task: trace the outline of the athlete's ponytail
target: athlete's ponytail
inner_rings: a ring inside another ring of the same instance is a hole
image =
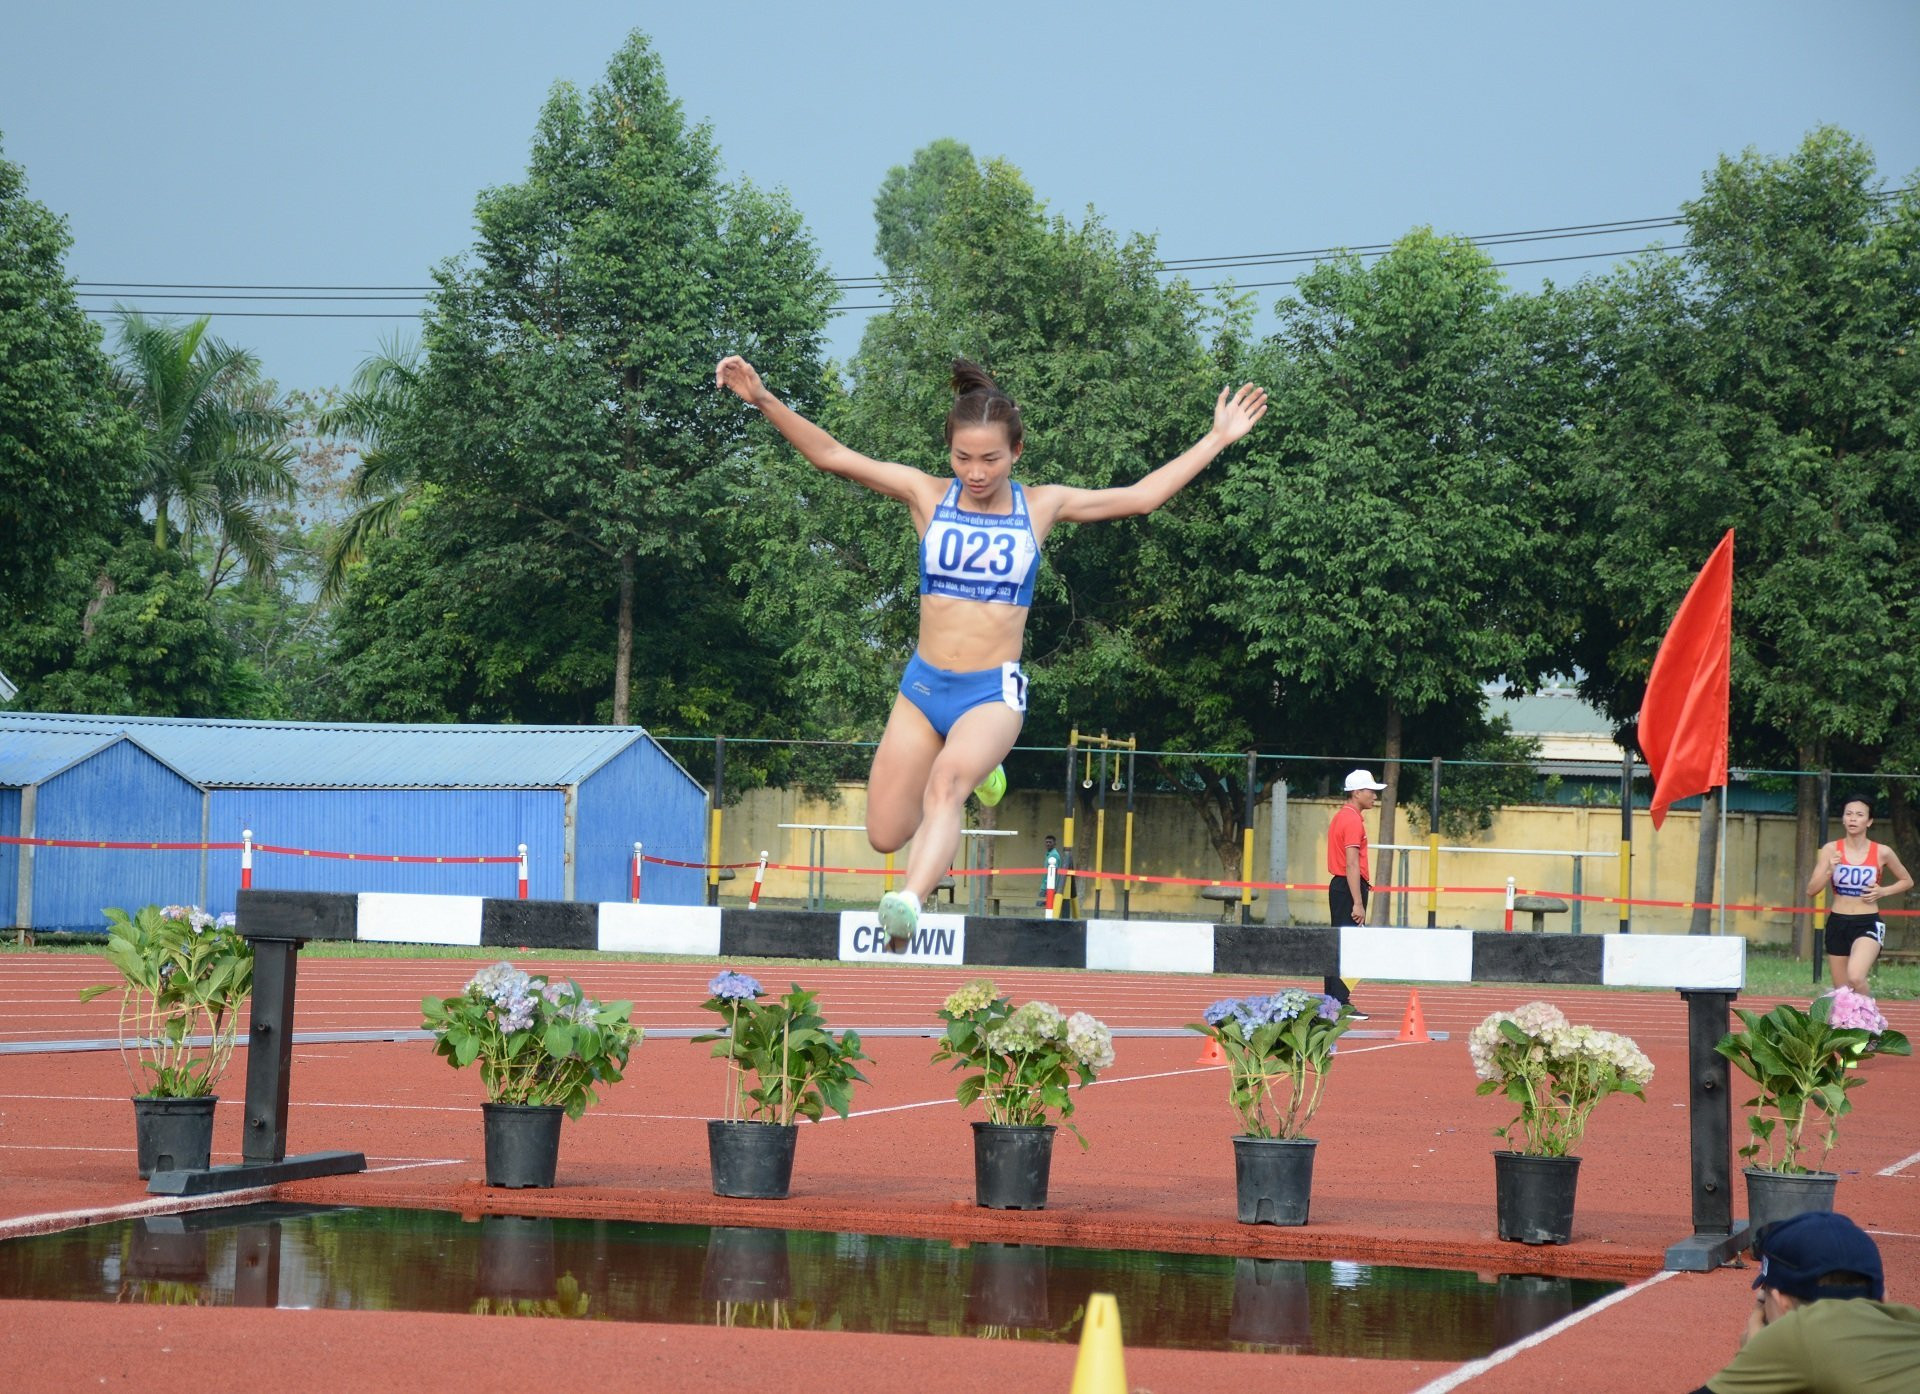
[[[956,397],[945,423],[945,439],[950,446],[956,429],[993,423],[1002,424],[1006,430],[1009,446],[1017,450],[1023,443],[1024,431],[1017,405],[980,366],[964,359],[954,359],[952,367],[951,385]]]

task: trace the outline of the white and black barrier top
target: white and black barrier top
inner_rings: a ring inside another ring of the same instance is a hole
[[[249,938],[494,947],[506,953],[563,949],[714,957],[770,957],[988,967],[1048,968],[1312,978],[1334,973],[1357,979],[1426,982],[1511,982],[1739,991],[1743,987],[1746,943],[1742,937],[1641,934],[1559,934],[1368,926],[1310,927],[1135,919],[1047,920],[926,913],[905,952],[889,952],[874,913],[501,899],[415,894],[249,890],[238,893],[237,926]]]

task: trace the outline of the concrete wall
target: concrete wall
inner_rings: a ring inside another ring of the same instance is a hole
[[[1621,813],[1609,807],[1529,806],[1504,810],[1471,845],[1484,851],[1441,854],[1439,884],[1457,888],[1487,888],[1488,894],[1457,890],[1439,896],[1438,924],[1467,929],[1499,929],[1503,920],[1504,879],[1513,875],[1521,889],[1563,895],[1573,890],[1573,858],[1503,854],[1501,847],[1618,854]],[[810,833],[778,824],[826,824],[820,860],[832,867],[880,869],[885,863],[864,837],[865,786],[849,783],[832,803],[791,790],[755,789],[725,813],[721,861],[750,862],[765,848],[774,864],[806,865]],[[1287,810],[1287,844],[1277,877],[1271,872],[1273,804],[1263,800],[1256,820],[1252,879],[1303,882],[1307,888],[1285,893],[1259,892],[1254,918],[1270,923],[1325,923],[1325,834],[1338,799],[1290,799]],[[1792,871],[1793,819],[1783,815],[1737,813],[1728,818],[1726,895],[1729,901],[1786,907],[1801,901]],[[1224,869],[1190,800],[1171,796],[1142,796],[1136,800],[1133,869],[1149,875],[1238,880],[1237,867]],[[1657,834],[1643,810],[1634,814],[1631,894],[1639,899],[1684,901],[1691,898],[1699,825],[1697,813],[1672,812]],[[966,840],[991,843],[991,864],[999,868],[1036,868],[1042,860],[1042,835],[1062,828],[1061,795],[1014,792],[996,810],[971,810],[979,826],[1010,830],[1013,836]],[[1156,917],[1217,918],[1219,905],[1200,900],[1196,887],[1141,884],[1131,892],[1131,913]],[[1786,943],[1793,917],[1785,912],[1728,912],[1727,931],[1764,943]],[[824,878],[827,898],[852,902],[878,898],[883,878],[835,871]],[[1691,913],[1685,909],[1635,906],[1631,917],[1634,932],[1685,933]],[[1616,895],[1620,884],[1617,854],[1584,859],[1581,890],[1588,895]],[[1007,874],[992,882],[1007,913],[1032,912],[1037,878]],[[1108,871],[1121,870],[1125,800],[1109,798],[1103,864]],[[1078,867],[1096,867],[1095,817],[1081,804],[1073,846]],[[1406,856],[1410,884],[1429,883],[1425,841],[1401,817],[1398,842],[1422,844]],[[797,900],[806,895],[805,873],[769,871],[764,896]],[[1619,928],[1616,905],[1583,905],[1582,932],[1609,933]],[[1393,922],[1425,925],[1426,896],[1410,894]],[[722,903],[746,898],[751,872],[723,886]],[[1118,913],[1118,883],[1105,882],[1100,892],[1102,914]],[[1372,881],[1392,885],[1385,852],[1375,847]],[[1081,913],[1094,914],[1094,882],[1081,883]],[[1570,930],[1571,914],[1548,917],[1549,930]],[[1367,818],[1370,840],[1382,843],[1374,813]],[[968,889],[963,881],[957,895],[964,906]]]

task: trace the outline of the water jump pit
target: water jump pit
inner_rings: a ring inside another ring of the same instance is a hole
[[[1296,1353],[1385,1360],[1470,1361],[1543,1329],[1622,1286],[1597,1280],[1363,1264],[947,1240],[738,1226],[703,1226],[497,1215],[469,1218],[443,1211],[267,1203],[125,1220],[0,1242],[0,1299],[184,1306],[508,1315],[589,1321],[970,1337],[1055,1343],[1076,1341],[1092,1293],[1114,1294],[1129,1345],[1135,1348]]]

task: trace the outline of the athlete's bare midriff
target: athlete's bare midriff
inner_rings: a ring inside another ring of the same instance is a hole
[[[961,599],[949,596],[928,595],[920,597],[920,616],[917,647],[922,659],[936,667],[956,672],[977,671],[1020,659],[1028,607]]]

